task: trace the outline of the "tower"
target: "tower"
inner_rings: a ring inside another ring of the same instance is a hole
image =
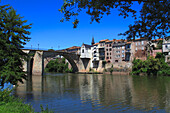
[[[91,45],[95,44],[94,39],[94,37],[92,37],[92,40]]]

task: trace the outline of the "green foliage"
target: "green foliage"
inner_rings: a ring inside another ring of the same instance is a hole
[[[163,40],[159,40],[158,42],[157,49],[162,49]]]
[[[56,50],[52,49],[48,49],[48,51],[54,52]]]
[[[47,107],[44,109],[42,105],[40,105],[41,111],[41,113],[54,113],[48,109],[48,104]]]
[[[28,25],[26,24],[27,20],[23,20],[23,17],[20,17],[20,15],[16,14],[16,12],[13,8],[8,6],[9,5],[3,5],[5,6],[0,6],[0,85],[3,89],[4,84],[6,83],[10,83],[16,86],[18,81],[22,82],[23,81],[21,80],[26,78],[25,72],[23,72],[22,60],[26,60],[27,58],[27,54],[22,51],[21,48],[28,42],[30,38],[27,36],[31,34],[30,33],[28,30],[31,28],[31,24]]]
[[[104,17],[102,16],[111,14],[111,10],[115,8],[116,10],[117,8],[119,12],[120,10],[119,16],[123,16],[125,18],[131,15],[135,20],[133,25],[129,25],[129,30],[124,33],[120,34],[126,36],[129,40],[133,38],[134,39],[137,37],[150,37],[149,40],[153,37],[167,37],[169,34],[170,24],[169,22],[170,18],[169,14],[170,4],[170,0],[138,0],[139,5],[143,5],[140,11],[140,16],[136,16],[137,9],[135,9],[131,6],[135,3],[137,3],[135,0],[75,0],[64,0],[63,6],[59,10],[59,11],[64,14],[64,18],[61,19],[61,22],[68,21],[72,18],[70,17],[75,17],[73,24],[73,27],[76,28],[79,22],[79,20],[77,19],[79,12],[80,14],[82,10],[85,10],[88,15],[90,15],[91,20],[90,24],[94,21],[100,23],[100,20]]]
[[[104,68],[104,72],[107,72],[107,70],[108,69]]]
[[[113,70],[113,65],[112,65],[110,70],[110,74],[112,74]]]
[[[89,71],[92,71],[91,67],[90,66]]]
[[[12,94],[11,96],[12,90],[6,89],[2,90],[4,91],[0,90],[0,113],[34,113],[34,111],[32,107],[28,104],[24,104],[22,100],[13,96]],[[48,109],[48,105],[45,109],[41,106],[40,105],[41,109],[41,113],[54,113]]]
[[[65,58],[64,58],[60,61],[57,59],[55,60],[51,60],[47,65],[45,69],[45,72],[57,72],[61,73],[66,72],[73,72],[71,71],[73,70],[68,68],[68,63],[65,63]]]
[[[165,58],[163,54],[161,53],[157,53],[156,57],[154,58],[150,56],[148,56],[147,60],[143,61],[139,59],[134,59],[133,63],[132,61],[133,65],[132,70],[132,74],[135,75],[145,74],[149,76],[151,75],[153,76],[162,75],[167,76],[165,75],[170,75],[170,68],[166,62],[165,64]]]
[[[18,99],[11,95],[12,90],[4,89],[6,90],[0,91],[0,112],[3,113],[3,112],[8,113],[15,113],[13,112],[18,113],[25,113],[30,112],[28,113],[33,113],[34,111],[31,106],[23,103],[21,99]]]

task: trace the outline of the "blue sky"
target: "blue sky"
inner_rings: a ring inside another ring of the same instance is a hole
[[[52,49],[50,48],[57,49],[62,49],[67,48],[73,46],[80,46],[83,44],[81,43],[91,44],[92,37],[94,36],[95,42],[98,42],[103,39],[110,39],[108,40],[117,39],[121,39],[122,37],[123,36],[118,36],[118,32],[119,33],[125,32],[128,28],[128,25],[133,23],[134,20],[130,17],[126,18],[125,20],[122,16],[118,16],[119,12],[115,9],[111,11],[111,15],[107,16],[104,16],[99,24],[95,22],[94,21],[91,25],[90,22],[90,16],[89,16],[84,12],[83,12],[77,17],[80,21],[79,25],[78,23],[78,28],[74,29],[72,23],[72,21],[61,23],[60,20],[63,16],[58,10],[62,7],[63,0],[10,0],[1,0],[1,5],[8,4],[10,4],[17,12],[17,14],[19,14],[24,17],[24,19],[28,20],[28,23],[33,23],[31,30],[31,36],[30,34],[31,40],[24,46],[26,47],[30,47],[37,48],[39,43],[39,48]],[[139,10],[140,6],[134,5],[135,9]]]

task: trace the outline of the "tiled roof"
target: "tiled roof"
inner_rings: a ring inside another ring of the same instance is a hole
[[[106,43],[109,42],[113,42],[113,40],[107,40]]]
[[[108,40],[109,39],[105,39],[103,40],[98,41],[100,42],[104,42]]]
[[[154,41],[159,41],[164,39],[160,38],[159,39],[151,40]]]
[[[94,45],[98,45],[100,43],[94,43],[96,44],[92,44]]]
[[[146,39],[148,38],[138,38],[140,39],[135,39],[135,41]]]
[[[66,49],[66,50],[79,49],[81,48],[78,46],[73,46],[71,47]]]

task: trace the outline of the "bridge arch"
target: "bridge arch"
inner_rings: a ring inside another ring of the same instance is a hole
[[[33,50],[22,50],[25,52],[32,55],[28,61],[25,61],[23,67],[24,71],[28,71],[27,72],[29,76],[32,72],[32,75],[43,75],[44,71],[45,68],[49,61],[51,60],[58,55],[60,55],[67,59],[71,65],[73,69],[73,72],[78,72],[79,70],[79,55],[78,55],[71,53],[56,51],[49,51]]]
[[[44,67],[43,71],[48,63],[59,55],[64,57],[64,58],[68,60],[68,61],[71,65],[73,69],[73,72],[78,72],[79,71],[78,66],[78,61],[79,59],[77,55],[71,53],[61,52],[44,52],[44,56],[43,54],[44,58],[43,57],[44,61],[44,64],[43,69]]]

